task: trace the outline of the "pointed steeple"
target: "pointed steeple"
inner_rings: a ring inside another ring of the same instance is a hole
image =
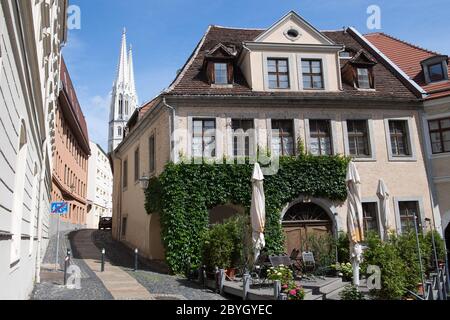
[[[128,65],[129,79],[130,91],[136,98],[136,102],[138,105],[138,96],[136,90],[135,84],[134,69],[133,56],[132,47],[131,44],[128,53]]]
[[[128,66],[127,45],[126,33],[126,29],[124,28],[122,36],[121,50],[120,53],[118,68],[115,86],[118,86],[123,85],[128,82],[129,75]]]

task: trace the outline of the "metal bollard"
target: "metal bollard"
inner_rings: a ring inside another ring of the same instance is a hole
[[[105,249],[103,248],[101,252],[102,256],[101,254],[101,272],[104,272],[105,268]]]
[[[70,257],[71,256],[67,255],[64,261],[64,286],[68,285],[67,284],[67,274],[68,266]]]
[[[133,257],[135,258],[134,261],[134,270],[135,272],[138,271],[138,249],[136,248],[134,252],[135,256]]]
[[[280,300],[281,290],[281,281],[277,280],[275,281],[274,282],[274,300]]]
[[[248,296],[248,293],[250,289],[250,284],[251,276],[247,273],[246,272],[243,276],[243,299],[244,301],[247,300]]]
[[[224,269],[220,269],[219,272],[219,291],[220,295],[223,295],[224,293],[225,275],[225,271]]]

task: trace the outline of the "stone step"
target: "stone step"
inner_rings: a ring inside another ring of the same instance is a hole
[[[299,283],[306,289],[311,289],[315,295],[327,293],[330,291],[326,288],[332,287],[336,285],[336,283],[342,283],[342,279],[340,278],[327,278],[323,279],[319,278],[315,278],[314,280],[303,280]],[[325,287],[325,291],[323,290]]]
[[[320,292],[321,293],[325,295],[329,294],[343,287],[345,287],[346,284],[343,282],[341,278],[337,278],[339,279],[335,281],[327,284],[323,286],[321,286],[319,290]]]

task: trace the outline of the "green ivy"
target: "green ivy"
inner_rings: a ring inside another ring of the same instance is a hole
[[[166,260],[173,273],[180,273],[185,270],[187,260],[193,266],[198,266],[201,262],[201,246],[203,237],[208,228],[209,219],[208,210],[217,206],[229,203],[243,206],[248,214],[250,209],[252,189],[251,180],[253,165],[249,164],[222,164],[191,164],[181,163],[177,164],[169,163],[159,177],[152,180],[146,193],[146,209],[148,213],[159,213],[161,217],[162,238],[166,251]],[[266,247],[269,253],[278,254],[284,251],[284,238],[280,221],[280,214],[283,207],[302,195],[320,198],[327,198],[333,201],[345,201],[347,194],[345,181],[348,159],[340,156],[327,156],[319,157],[307,155],[302,155],[298,157],[281,157],[278,174],[265,177],[264,185],[266,198]]]

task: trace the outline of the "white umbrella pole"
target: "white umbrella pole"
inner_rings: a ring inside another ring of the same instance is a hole
[[[353,282],[354,286],[359,287],[360,285],[360,265],[356,258],[355,258],[353,259],[352,259],[353,277]]]

